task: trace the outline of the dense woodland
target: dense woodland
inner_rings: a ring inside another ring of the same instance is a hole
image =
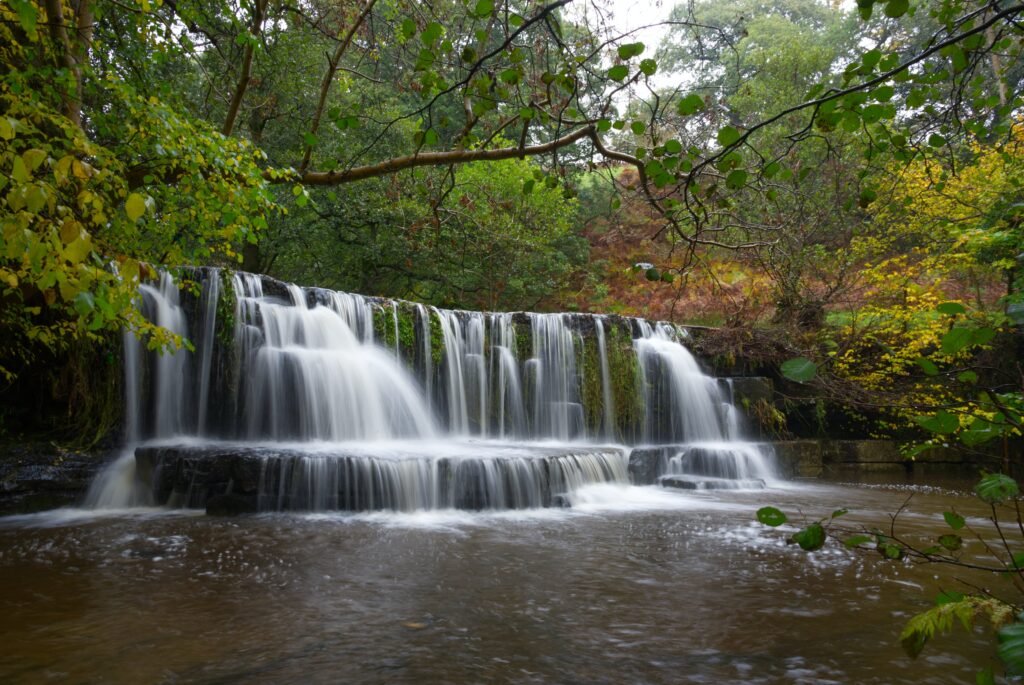
[[[116,332],[128,327],[157,347],[188,345],[142,319],[133,304],[136,285],[156,268],[196,263],[263,272],[291,281],[462,308],[570,310],[631,314],[716,327],[710,352],[774,365],[824,398],[841,398],[869,434],[943,440],[956,433],[967,447],[1018,434],[1023,406],[1013,330],[1024,309],[1020,299],[1022,144],[1019,4],[965,1],[824,3],[813,0],[690,2],[673,7],[660,45],[644,45],[601,2],[343,2],[140,0],[7,0],[0,5],[0,181],[4,249],[0,266],[0,371],[7,401],[33,387],[86,417],[96,381],[116,360]]]

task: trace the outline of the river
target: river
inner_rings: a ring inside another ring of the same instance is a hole
[[[882,560],[872,551],[848,551],[836,543],[810,554],[784,542],[785,534],[755,522],[754,511],[766,504],[816,517],[843,505],[852,511],[840,522],[881,525],[913,493],[899,527],[912,535],[943,533],[941,512],[952,507],[975,517],[985,513],[958,483],[951,487],[861,485],[814,482],[760,490],[686,493],[616,484],[593,485],[581,490],[572,509],[476,512],[262,514],[223,519],[181,510],[92,511],[69,509],[0,519],[0,676],[4,683],[226,683],[974,683],[974,674],[995,653],[990,633],[958,631],[931,644],[916,661],[903,655],[897,637],[909,616],[928,607],[939,589],[960,589],[947,570]],[[993,590],[1009,581],[989,577]]]

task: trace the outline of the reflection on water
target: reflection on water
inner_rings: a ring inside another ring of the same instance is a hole
[[[832,547],[810,555],[783,543],[782,536],[753,522],[753,511],[767,503],[813,515],[848,505],[853,520],[880,523],[907,498],[905,489],[820,485],[768,491],[691,494],[603,484],[577,492],[573,509],[476,513],[445,511],[401,514],[292,514],[220,519],[182,512],[61,512],[0,519],[0,674],[2,682],[61,682],[588,683],[969,683],[992,650],[987,635],[962,633],[934,644],[916,663],[903,656],[896,639],[908,616],[926,607],[941,585],[933,569],[890,563]],[[952,504],[968,514],[983,515],[967,497],[934,487],[915,494],[906,517],[906,530],[929,531],[941,525],[941,512]]]

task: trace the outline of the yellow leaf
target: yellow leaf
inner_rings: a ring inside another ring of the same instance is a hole
[[[61,239],[64,244],[70,244],[80,236],[81,232],[81,225],[79,222],[72,220],[67,220],[61,225],[60,233]]]
[[[128,216],[132,221],[136,221],[144,215],[146,210],[146,202],[142,195],[135,193],[130,194],[125,203],[125,209]]]
[[[5,117],[0,117],[0,139],[9,140],[13,139],[15,136],[15,130],[9,119]]]
[[[14,157],[11,175],[14,180],[20,183],[26,183],[30,178],[29,172],[22,157]]]
[[[74,159],[72,156],[68,155],[60,159],[54,166],[54,176],[58,184],[63,183],[67,178]]]
[[[80,290],[77,287],[71,283],[66,281],[62,281],[58,285],[61,297],[65,302],[73,300]],[[53,293],[51,289],[48,293]]]
[[[88,235],[80,237],[67,246],[64,251],[64,255],[67,260],[73,264],[77,264],[81,262],[88,256],[91,251],[91,240]]]
[[[35,171],[46,158],[48,153],[38,148],[32,148],[22,153],[22,158],[29,171]]]

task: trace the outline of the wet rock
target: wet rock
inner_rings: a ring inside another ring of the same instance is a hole
[[[563,494],[558,494],[553,496],[551,502],[551,506],[557,508],[571,508],[572,504],[567,495]]]
[[[659,446],[657,447],[646,447],[634,448],[630,453],[628,464],[628,470],[631,482],[635,485],[651,485],[655,483],[659,475],[665,472],[669,459],[681,450],[683,446]]]
[[[731,479],[684,475],[668,475],[658,478],[658,484],[667,488],[686,490],[724,490],[747,489],[764,489],[765,481],[761,479]]]
[[[780,475],[785,478],[815,478],[821,476],[823,469],[823,459],[822,440],[791,440],[775,442],[771,444],[776,456],[776,463]]]
[[[0,446],[0,511],[26,512],[70,504],[83,495],[96,473],[116,455],[105,450],[93,451],[83,451],[69,450],[49,443],[31,442]]]
[[[206,502],[206,514],[216,516],[233,516],[258,512],[258,500],[256,496],[233,493],[228,494],[214,495]]]

